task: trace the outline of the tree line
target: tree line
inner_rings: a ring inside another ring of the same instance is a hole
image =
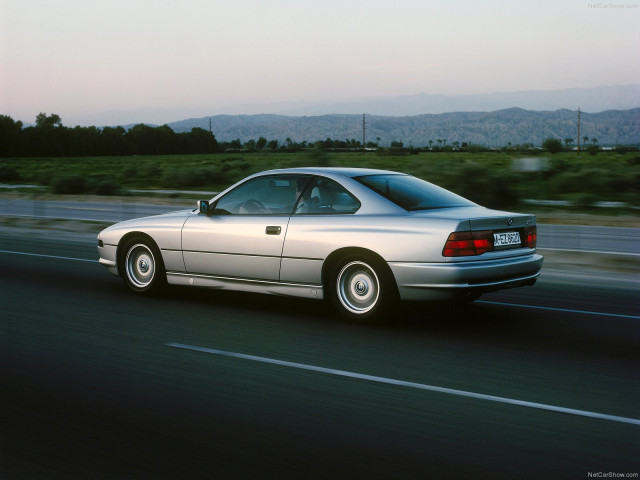
[[[122,127],[67,127],[63,125],[60,117],[56,114],[47,115],[41,112],[36,118],[35,125],[25,128],[21,121],[14,121],[10,116],[0,115],[0,155],[5,157],[14,156],[20,157],[39,156],[83,156],[128,155],[179,154],[212,153],[219,151],[220,146],[212,133],[200,128],[193,128],[190,132],[176,133],[169,126],[152,127],[141,123],[127,130]]]
[[[333,140],[329,138],[312,143],[303,142],[297,143],[288,138],[282,144],[277,140],[268,140],[263,137],[243,143],[238,139],[227,142],[219,142],[213,133],[201,128],[192,128],[190,132],[177,133],[166,125],[153,127],[145,124],[138,124],[127,130],[121,126],[98,128],[94,126],[86,127],[77,126],[72,128],[64,126],[59,115],[40,113],[36,118],[34,126],[26,126],[20,121],[14,121],[10,116],[0,115],[0,157],[75,156],[101,156],[217,153],[227,151],[297,151],[308,148],[331,149],[362,149],[361,143],[355,140]]]
[[[200,154],[226,152],[249,152],[262,151],[295,152],[306,149],[338,151],[354,151],[366,148],[393,155],[400,155],[430,151],[466,151],[474,153],[488,148],[463,142],[452,142],[448,145],[446,139],[430,140],[426,148],[406,147],[399,141],[392,141],[390,147],[383,150],[379,146],[379,141],[363,144],[356,139],[337,140],[329,138],[312,142],[295,142],[288,138],[281,143],[277,140],[268,140],[262,136],[242,143],[239,139],[220,143],[211,131],[196,127],[187,132],[177,133],[166,125],[154,127],[140,123],[127,130],[121,126],[98,128],[94,126],[86,127],[77,126],[72,128],[64,126],[59,115],[40,113],[36,118],[35,125],[25,127],[21,121],[14,121],[10,116],[0,115],[0,157],[36,157],[149,155]],[[547,139],[542,148],[553,154],[563,149],[560,139]],[[526,153],[536,150],[532,144],[514,145],[509,144],[501,150]],[[598,149],[595,138],[590,147],[589,153],[596,154]],[[565,150],[571,147],[565,138]]]

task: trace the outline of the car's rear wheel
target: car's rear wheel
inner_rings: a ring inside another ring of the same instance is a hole
[[[352,255],[344,258],[334,266],[328,288],[328,297],[334,308],[344,317],[351,321],[362,323],[378,322],[385,319],[391,307],[396,303],[397,293],[391,273],[383,263],[364,255]]]
[[[132,291],[136,293],[143,293],[148,294],[157,292],[165,284],[166,280],[162,259],[159,250],[153,242],[145,238],[134,238],[127,242],[122,250],[120,262],[120,269],[121,275],[126,286]]]

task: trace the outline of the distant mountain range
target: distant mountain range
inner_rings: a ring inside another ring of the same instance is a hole
[[[611,110],[627,110],[640,107],[640,84],[630,85],[606,86],[587,88],[574,88],[551,90],[496,92],[483,94],[455,95],[425,94],[352,99],[347,101],[317,103],[312,101],[248,103],[223,107],[213,104],[206,98],[200,99],[198,106],[166,107],[96,112],[92,114],[71,116],[63,115],[64,125],[100,126],[129,125],[140,123],[162,125],[182,119],[224,114],[270,114],[292,116],[321,116],[337,114],[352,114],[399,117],[456,112],[492,112],[515,107],[535,111],[552,111],[564,109],[595,113]]]
[[[489,112],[463,112],[401,116],[366,115],[365,139],[387,147],[392,141],[400,141],[406,146],[422,147],[429,145],[429,140],[436,146],[439,140],[446,140],[447,146],[456,142],[492,146],[516,145],[528,143],[538,146],[547,138],[570,139],[577,143],[578,110],[533,111],[520,108],[509,108]],[[288,138],[295,142],[323,140],[329,138],[336,140],[362,140],[363,128],[363,114],[338,114],[311,116],[292,116],[265,114],[252,115],[219,115],[208,117],[194,118],[168,124],[175,132],[184,132],[196,127],[208,130],[210,120],[212,131],[219,141],[230,141],[238,139],[242,142],[263,137],[269,140],[277,139],[282,144]],[[591,141],[595,138],[600,146],[640,144],[640,107],[626,110],[609,110],[598,113],[581,112],[580,143],[585,136]]]
[[[268,112],[286,115],[313,115],[369,113],[374,115],[395,116],[407,116],[456,112],[483,112],[500,110],[516,107],[528,110],[543,111],[552,111],[560,109],[581,110],[585,112],[595,113],[610,110],[623,110],[640,107],[640,85],[623,85],[619,86],[605,86],[589,88],[573,88],[553,90],[538,90],[503,92],[495,92],[483,94],[457,95],[427,94],[368,98],[342,102],[294,105],[268,105],[259,112]]]

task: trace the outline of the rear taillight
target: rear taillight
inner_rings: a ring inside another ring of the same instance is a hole
[[[523,242],[525,247],[532,248],[536,248],[537,240],[537,226],[528,226],[530,227],[525,227],[524,232],[524,237]]]
[[[493,247],[493,233],[490,231],[467,231],[463,232],[454,232],[449,235],[443,250],[443,256],[447,257],[468,256],[479,255],[491,250]]]

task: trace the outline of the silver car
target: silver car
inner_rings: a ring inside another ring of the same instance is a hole
[[[350,168],[294,168],[267,171],[250,176],[225,190],[209,201],[199,201],[196,209],[120,222],[103,230],[98,237],[100,262],[114,274],[122,277],[126,286],[135,293],[145,294],[157,292],[165,283],[266,293],[328,300],[337,311],[348,319],[363,322],[381,318],[400,300],[446,300],[473,301],[484,292],[535,284],[544,258],[536,252],[536,216],[487,209],[442,188],[409,175],[381,170]]]

